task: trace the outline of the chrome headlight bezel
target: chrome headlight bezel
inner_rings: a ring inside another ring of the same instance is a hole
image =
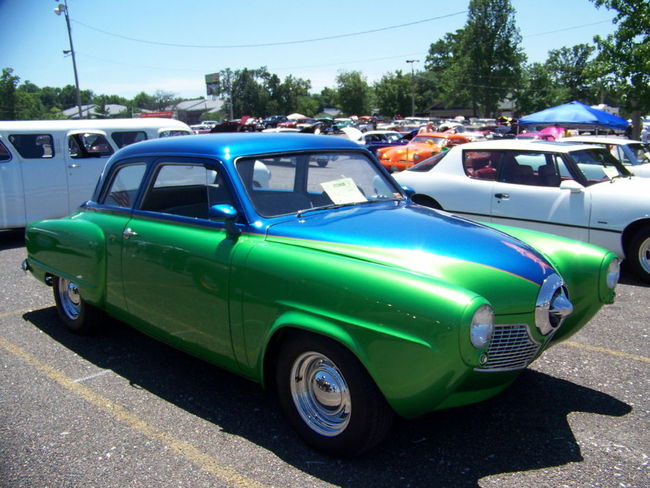
[[[543,282],[538,295],[535,308],[535,324],[542,335],[546,336],[555,330],[560,327],[566,317],[573,312],[573,305],[569,300],[568,291],[562,278],[555,273],[548,276]]]

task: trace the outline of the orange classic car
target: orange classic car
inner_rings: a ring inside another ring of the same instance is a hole
[[[449,148],[464,143],[470,142],[470,139],[460,134],[442,133],[420,133],[413,138],[408,144],[400,146],[394,146],[382,148],[377,150],[377,157],[382,165],[391,172],[405,170],[427,158],[439,153],[445,148]]]

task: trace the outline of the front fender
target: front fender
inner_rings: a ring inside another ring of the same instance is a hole
[[[565,281],[574,310],[562,326],[553,337],[553,343],[566,339],[574,334],[592,318],[600,309],[603,305],[613,303],[616,293],[606,287],[606,276],[608,267],[612,260],[617,259],[615,254],[597,246],[563,237],[525,229],[491,224],[485,224],[509,234],[532,246],[544,255]],[[594,270],[599,270],[595,277]]]
[[[44,280],[47,275],[61,276],[75,282],[85,300],[94,305],[99,305],[103,303],[105,291],[106,249],[103,231],[94,223],[78,219],[59,219],[33,222],[27,226],[25,236],[28,266],[36,278]]]
[[[264,253],[251,252],[245,270],[240,270],[239,277],[243,280],[241,288],[257,298],[246,300],[243,328],[246,362],[240,365],[255,378],[264,379],[264,368],[270,365],[267,355],[278,334],[297,329],[328,337],[342,344],[355,356],[367,371],[389,403],[398,414],[409,417],[431,410],[449,396],[472,368],[465,361],[459,346],[459,337],[475,308],[486,301],[472,292],[428,278],[368,262],[292,246],[273,244],[264,246]],[[266,262],[266,272],[260,274]]]

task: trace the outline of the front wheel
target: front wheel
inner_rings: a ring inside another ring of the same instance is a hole
[[[630,242],[626,258],[631,268],[636,275],[646,283],[650,283],[650,226],[644,226],[634,236]]]
[[[61,319],[68,328],[72,331],[81,334],[89,333],[93,330],[97,317],[96,309],[92,306],[86,303],[82,297],[76,284],[68,279],[61,277],[53,277],[53,290],[58,314]]]
[[[284,344],[279,355],[276,373],[276,381],[279,403],[294,428],[305,442],[316,449],[335,456],[351,456],[358,455],[372,448],[384,438],[390,428],[394,414],[368,374],[355,357],[340,344],[320,336],[302,334],[291,338]]]

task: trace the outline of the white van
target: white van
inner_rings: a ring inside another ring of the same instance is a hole
[[[27,222],[39,219],[60,217],[66,215],[90,198],[107,159],[117,150],[126,145],[148,139],[191,134],[191,130],[187,124],[172,119],[152,118],[131,119],[48,120],[44,121],[0,121],[0,229],[24,227]]]

